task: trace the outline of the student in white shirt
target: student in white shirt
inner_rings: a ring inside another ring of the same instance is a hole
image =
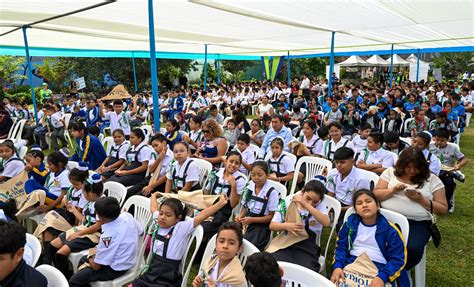
[[[186,207],[180,200],[173,198],[169,198],[164,200],[158,208],[157,193],[153,193],[151,198],[150,209],[153,215],[154,225],[152,248],[147,260],[144,273],[132,282],[133,287],[158,286],[180,287],[182,283],[182,276],[179,271],[179,267],[183,258],[190,236],[196,227],[209,217],[213,215],[219,210],[227,204],[228,198],[222,193],[218,201],[213,205],[203,210],[197,215],[193,219],[185,220],[188,211]]]
[[[133,100],[133,111],[124,111],[124,105],[122,100],[114,100],[113,105],[114,112],[108,112],[104,114],[105,107],[102,101],[99,100],[99,115],[109,121],[110,121],[110,128],[112,132],[116,129],[122,129],[127,139],[130,135],[131,131],[130,122],[132,120],[132,116],[138,111],[137,100],[137,96]]]
[[[3,171],[0,175],[0,183],[8,180],[16,176],[21,173],[24,169],[25,165],[23,161],[17,155],[15,146],[11,140],[7,140],[0,144],[0,156],[3,160]]]
[[[354,143],[355,148],[355,152],[356,154],[367,148],[367,141],[368,137],[372,130],[372,126],[369,123],[366,122],[362,123],[360,127],[359,132],[352,140],[353,145]]]
[[[216,240],[216,252],[211,257],[206,259],[206,262],[203,268],[193,281],[193,287],[203,287],[207,282],[207,286],[226,287],[241,287],[246,286],[246,277],[238,257],[243,241],[243,235],[240,226],[233,222],[225,222],[220,227],[217,233]]]
[[[412,146],[419,148],[423,153],[425,157],[429,164],[429,168],[431,172],[437,176],[439,176],[441,169],[441,163],[438,157],[431,152],[429,151],[429,147],[431,140],[431,134],[428,132],[421,132],[417,134],[416,135],[412,141]]]
[[[283,249],[278,250],[271,255],[278,261],[294,263],[312,270],[316,272],[320,271],[319,257],[321,248],[316,243],[316,238],[321,237],[322,226],[329,226],[331,222],[327,214],[329,211],[323,201],[326,190],[324,184],[316,180],[312,180],[307,182],[302,190],[291,197],[286,197],[284,205],[280,203],[280,208],[275,214],[270,225],[271,231],[286,232],[296,235],[299,235],[301,231],[305,230],[309,234],[307,238]],[[294,222],[286,222],[286,215],[291,203],[294,203],[302,220],[302,224],[298,224]]]
[[[333,100],[331,104],[331,110],[330,110],[325,114],[324,119],[324,124],[329,127],[328,125],[333,122],[339,122],[341,121],[343,117],[342,113],[338,108],[338,104],[337,100]]]
[[[353,150],[355,148],[353,144],[350,140],[342,138],[343,130],[343,126],[338,122],[332,122],[327,126],[331,139],[325,140],[322,146],[318,149],[317,153],[323,157],[331,161],[334,159],[334,155],[335,151],[342,147],[347,147]]]
[[[53,105],[47,108],[46,112],[49,130],[51,138],[52,150],[58,150],[59,148],[57,141],[59,137],[63,147],[67,147],[68,145],[64,135],[64,125],[61,112],[57,110],[58,108]]]
[[[126,186],[130,186],[144,179],[148,166],[154,162],[154,158],[152,156],[153,151],[150,146],[149,147],[145,141],[145,136],[143,130],[136,128],[130,133],[130,146],[126,153],[126,161],[121,165],[119,169],[115,171],[113,176],[108,179],[108,181],[113,181],[118,182]]]
[[[265,158],[268,164],[271,171],[270,175],[267,179],[274,180],[280,182],[284,184],[292,179],[295,171],[295,162],[283,151],[284,143],[280,137],[277,137],[271,141],[271,153]]]
[[[367,142],[367,148],[364,148],[361,152],[357,154],[355,159],[358,168],[373,172],[377,174],[380,174],[387,168],[394,166],[397,158],[395,154],[382,148],[383,142],[383,134],[376,132],[372,132],[369,136]]]
[[[199,142],[201,142],[203,138],[203,133],[201,129],[202,119],[202,117],[198,116],[194,116],[190,119],[189,124],[190,129],[189,134],[189,142],[191,150],[194,153],[199,146]]]
[[[251,181],[242,193],[241,208],[239,215],[235,218],[236,222],[247,225],[247,229],[244,238],[248,240],[260,250],[263,250],[269,241],[271,233],[269,225],[274,215],[274,213],[278,208],[279,196],[277,190],[270,184],[268,179],[269,175],[269,168],[267,163],[263,161],[257,161],[252,165],[251,176],[252,180]]]
[[[124,163],[126,159],[126,153],[130,145],[128,141],[126,141],[124,133],[122,129],[115,129],[112,133],[114,144],[111,148],[108,156],[101,165],[95,172],[100,173],[104,180],[114,175],[114,171],[120,167]]]
[[[199,182],[200,178],[200,170],[196,163],[190,157],[190,149],[188,144],[184,142],[176,142],[173,149],[174,159],[170,164],[166,176],[166,181],[165,192],[167,193],[180,191],[178,190],[187,191],[196,190],[200,188]]]
[[[258,151],[258,148],[254,149],[250,145],[250,138],[248,134],[241,134],[237,139],[237,143],[235,148],[241,154],[242,158],[242,163],[240,168],[239,171],[246,175],[248,175],[252,165],[255,162]]]
[[[166,172],[170,164],[173,159],[173,152],[169,149],[167,144],[166,139],[163,134],[157,134],[152,137],[150,141],[152,146],[154,150],[153,156],[156,156],[156,158],[152,165],[149,166],[149,175],[142,180],[142,181],[135,184],[127,190],[127,194],[126,198],[129,198],[130,196],[137,195],[150,196],[152,192],[157,191],[165,192]]]
[[[139,242],[144,231],[140,223],[133,218],[132,215],[126,212],[121,214],[120,206],[116,198],[110,197],[105,197],[98,199],[95,205],[96,213],[103,222],[102,231],[96,253],[93,257],[83,257],[82,262],[87,262],[89,265],[72,276],[69,281],[69,286],[76,287],[87,285],[95,281],[108,281],[119,277],[135,265],[136,261],[139,260],[138,255]]]

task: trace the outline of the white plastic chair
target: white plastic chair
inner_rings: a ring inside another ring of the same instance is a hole
[[[422,259],[421,260],[414,268],[415,274],[415,286],[418,287],[425,287],[426,267],[426,245],[425,247]]]
[[[384,133],[385,129],[386,120],[387,120],[386,118],[382,118],[380,122],[380,129],[381,133]]]
[[[260,252],[258,248],[256,247],[251,243],[245,239],[243,239],[242,250],[241,254],[240,252],[238,256],[238,257],[241,262],[241,265],[244,266],[249,256],[255,253],[259,253]],[[214,252],[216,247],[216,242],[217,234],[216,234],[210,239],[209,240],[203,255],[202,258],[200,266],[200,270],[203,269],[204,265]]]
[[[409,138],[401,137],[398,139],[406,143],[411,146],[412,142],[412,138]]]
[[[397,212],[390,210],[382,208],[380,208],[380,213],[390,222],[396,225],[399,227],[405,242],[409,241],[408,240],[409,232],[409,224],[407,218],[403,215]],[[350,207],[346,212],[344,218],[344,222],[346,222],[348,218],[351,214],[355,213],[354,207]]]
[[[369,179],[370,183],[370,190],[373,190],[378,182],[379,178],[379,177],[376,173],[369,171],[361,169],[359,169],[364,175],[365,178]]]
[[[415,118],[409,118],[407,119],[406,119],[401,127],[400,134],[403,135],[405,133],[409,133],[412,132],[408,130],[408,126],[411,122],[415,120]]]
[[[471,118],[472,118],[472,113],[466,113],[466,121],[465,123],[466,127],[469,127]]]
[[[118,201],[121,207],[124,201],[127,193],[127,188],[122,184],[117,182],[109,181],[105,182],[103,187],[104,193],[107,192],[108,196],[116,198]]]
[[[204,187],[204,185],[210,172],[211,172],[213,167],[211,163],[203,159],[193,159],[193,160],[198,166],[200,170],[200,182],[201,187]]]
[[[101,140],[101,143],[104,148],[107,155],[109,155],[110,152],[113,145],[114,145],[114,141],[112,136],[108,136]]]
[[[334,198],[326,195],[321,203],[325,205],[328,211],[329,216],[331,221],[331,230],[328,237],[324,253],[324,255],[320,255],[318,262],[320,265],[320,274],[325,270],[325,264],[332,237],[335,232],[339,217],[341,213],[342,208],[340,202]],[[321,239],[319,235],[316,239],[316,243],[321,247]]]
[[[302,156],[296,164],[294,177],[293,178],[291,187],[290,191],[290,195],[294,194],[296,188],[299,170],[303,164],[306,164],[306,171],[305,175],[304,182],[307,182],[313,179],[317,175],[322,175],[325,168],[329,172],[332,168],[332,164],[329,160],[321,158],[309,156]]]
[[[192,266],[192,262],[194,262],[195,257],[201,245],[204,233],[204,231],[201,224],[194,229],[188,242],[186,248],[179,270],[183,277],[182,283],[182,287],[186,287],[187,282],[189,277]],[[192,247],[194,248],[189,259],[187,258]],[[191,218],[186,220],[192,220]],[[187,267],[186,265],[187,262]]]
[[[279,198],[280,199],[282,199],[286,197],[287,195],[287,187],[282,184],[278,182],[270,180],[266,181],[268,182],[270,186],[276,188],[274,189],[278,192]]]
[[[32,261],[30,265],[30,266],[34,267],[37,263],[41,254],[42,248],[40,241],[34,236],[31,234],[27,233],[26,236],[26,243],[31,249],[33,253],[32,256]]]
[[[311,287],[315,286],[322,287],[332,287],[336,286],[329,280],[323,276],[309,269],[293,263],[283,262],[279,261],[278,264],[284,271],[283,279],[284,279],[288,282],[287,286],[300,287]]]
[[[69,133],[69,123],[72,116],[73,115],[69,113],[65,113],[62,118],[64,122],[65,127],[64,128],[64,135],[70,146],[70,147],[74,147],[72,139]]]
[[[19,150],[18,152],[18,156],[20,159],[24,159],[25,156],[28,150],[29,149],[25,146],[22,146]]]
[[[36,268],[37,272],[38,271],[46,277],[48,282],[48,287],[64,287],[69,286],[68,281],[62,273],[57,269],[56,268],[49,265],[41,265]]]
[[[143,125],[139,128],[144,132],[145,136],[145,137],[144,141],[147,143],[153,134],[153,131],[151,125]]]
[[[8,139],[15,143],[16,142],[21,139],[22,132],[26,121],[27,120],[23,119],[19,121],[18,121],[11,127],[9,132],[7,138]],[[0,140],[0,143],[4,142],[6,140]]]

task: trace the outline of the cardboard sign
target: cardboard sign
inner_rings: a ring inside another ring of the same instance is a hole
[[[0,202],[5,202],[12,198],[16,199],[17,204],[18,208],[25,200],[27,196],[24,186],[25,183],[28,179],[28,175],[26,171],[25,171],[10,179],[4,183],[0,184]]]
[[[77,86],[77,90],[80,90],[85,88],[86,86],[85,80],[84,77],[80,77],[80,78],[73,80],[76,82]]]

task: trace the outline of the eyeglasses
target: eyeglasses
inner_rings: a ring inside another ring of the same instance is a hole
[[[210,133],[210,130],[202,130],[203,133]]]

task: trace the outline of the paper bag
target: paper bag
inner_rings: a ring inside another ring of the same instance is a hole
[[[358,256],[354,262],[344,267],[345,282],[337,286],[341,287],[369,287],[372,281],[378,274],[378,269],[369,257],[366,252],[364,252]],[[390,283],[386,283],[385,286],[390,287],[391,285]]]
[[[22,202],[24,202],[27,196],[24,187],[25,182],[28,180],[28,175],[25,170],[16,176],[1,184],[0,185],[0,202],[5,202],[12,198],[16,200],[17,206],[19,209]]]
[[[76,237],[79,238],[89,238],[93,243],[97,244],[99,241],[101,233],[100,232],[96,232],[92,234],[87,234],[82,236]],[[71,235],[74,233],[81,231],[87,228],[86,226],[82,225],[74,227],[66,231],[66,239]]]
[[[216,283],[225,284],[226,286],[229,285],[236,287],[242,287],[246,286],[246,280],[241,263],[236,255],[220,275]],[[206,277],[208,277],[211,270],[216,267],[218,260],[218,256],[212,256],[207,259],[204,268],[204,272],[206,273]]]
[[[277,251],[281,249],[284,249],[294,244],[302,241],[308,238],[308,233],[304,229],[299,232],[297,236],[293,235],[292,233],[286,232],[281,232],[274,238],[272,240],[270,244],[266,250],[266,252],[272,253]],[[285,218],[285,222],[292,223],[302,224],[302,220],[298,210],[295,202],[291,202],[287,210]]]
[[[43,205],[45,204],[46,196],[46,192],[43,190],[36,190],[27,195],[27,197],[20,203],[18,213],[17,211],[16,216],[20,219],[22,219],[30,216],[36,213],[35,211],[37,206]]]
[[[202,190],[198,190],[194,191],[180,191],[176,194],[168,193],[159,193],[162,197],[167,198],[176,198],[178,199],[189,207],[193,209],[202,210],[210,206],[212,206],[219,197],[219,195],[205,195]]]
[[[38,225],[33,235],[40,239],[41,242],[42,238],[42,233],[49,227],[51,227],[55,229],[63,232],[68,230],[72,228],[72,226],[67,222],[65,218],[60,215],[60,214],[53,210],[54,211],[49,211],[44,217]]]

